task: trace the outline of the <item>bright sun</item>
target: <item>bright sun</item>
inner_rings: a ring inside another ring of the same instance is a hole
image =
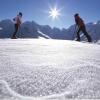
[[[49,14],[51,14],[48,16],[52,17],[53,20],[58,18],[61,14],[60,15],[60,10],[55,7],[54,8],[50,8]]]

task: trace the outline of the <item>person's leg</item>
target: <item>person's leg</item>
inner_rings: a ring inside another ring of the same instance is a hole
[[[88,40],[88,42],[92,42],[91,36],[88,34],[85,27],[84,28],[83,26],[82,31],[87,38]]]
[[[17,31],[18,33],[18,26],[19,25],[15,24],[15,32],[13,34],[12,38],[15,38],[16,36]]]
[[[75,41],[80,41],[80,34],[79,34],[81,30],[80,27],[77,32],[77,40]]]

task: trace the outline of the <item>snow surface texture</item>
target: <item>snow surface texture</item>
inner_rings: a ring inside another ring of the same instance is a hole
[[[24,40],[18,39],[14,40],[8,39],[3,39],[1,40],[0,41],[0,100],[55,100],[78,99],[100,99],[100,45],[85,43],[81,43],[73,41],[52,40],[38,39],[22,39]]]

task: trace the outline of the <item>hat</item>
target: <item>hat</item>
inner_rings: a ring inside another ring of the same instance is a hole
[[[19,14],[20,15],[22,16],[22,13],[20,11]]]
[[[76,17],[80,15],[77,13],[73,16]]]

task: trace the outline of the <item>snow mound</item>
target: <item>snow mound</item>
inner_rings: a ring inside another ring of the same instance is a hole
[[[89,43],[83,43],[71,41],[65,41],[38,39],[40,40],[34,39],[26,39],[20,40],[22,39],[13,40],[7,39],[3,39],[1,40],[0,41],[0,76],[0,100],[52,100],[56,100],[77,99],[100,99],[100,49],[100,45],[93,44]]]

